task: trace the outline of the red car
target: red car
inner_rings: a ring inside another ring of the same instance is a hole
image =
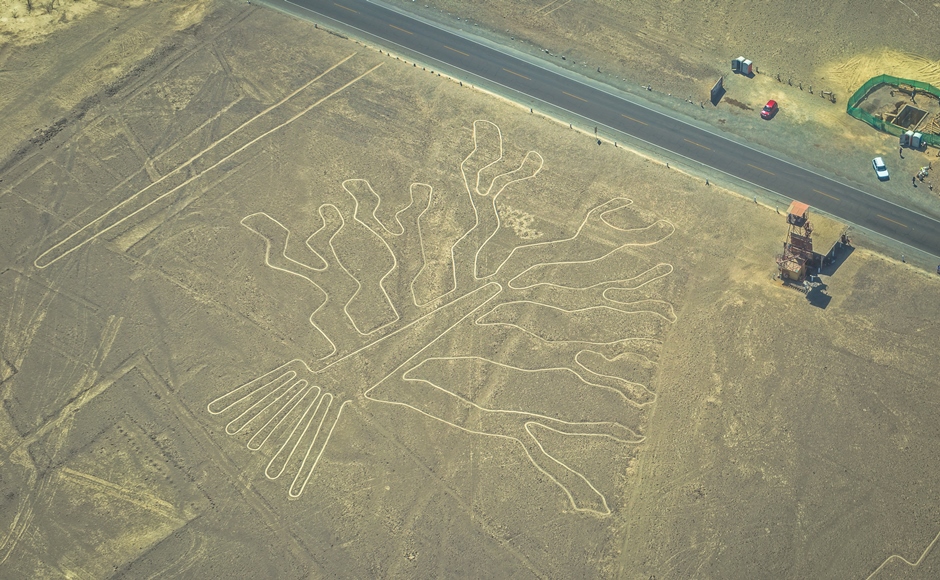
[[[775,100],[769,100],[762,110],[760,114],[762,118],[768,120],[774,117],[779,109],[777,104]]]

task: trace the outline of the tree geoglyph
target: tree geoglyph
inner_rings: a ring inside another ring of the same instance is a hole
[[[413,183],[410,204],[393,214],[379,210],[383,200],[368,181],[352,178],[342,184],[352,203],[345,211],[333,204],[322,204],[306,238],[298,237],[273,216],[260,212],[246,216],[241,223],[264,241],[265,263],[274,271],[270,276],[299,275],[323,301],[310,315],[310,324],[330,344],[330,354],[317,361],[293,359],[210,401],[207,411],[224,419],[226,433],[243,439],[249,450],[266,454],[265,477],[289,480],[288,496],[298,499],[308,487],[335,430],[342,427],[342,416],[351,406],[394,405],[477,435],[509,439],[519,444],[533,465],[559,487],[575,510],[600,515],[610,514],[607,499],[587,476],[546,449],[543,439],[548,433],[569,437],[606,438],[634,446],[644,438],[628,425],[636,425],[656,396],[649,387],[663,330],[676,319],[670,302],[649,297],[650,285],[672,273],[672,265],[662,263],[636,271],[625,270],[632,252],[660,242],[673,233],[675,227],[664,219],[632,230],[615,226],[608,217],[633,203],[619,196],[592,208],[573,233],[562,239],[507,246],[497,202],[499,196],[540,175],[544,159],[532,150],[514,167],[505,163],[501,130],[490,121],[473,122],[473,149],[459,167],[473,221],[446,246],[435,242],[428,214],[436,194],[431,184]],[[578,401],[599,400],[617,417],[598,420],[583,415]],[[485,346],[491,333],[513,336],[512,345]],[[492,391],[483,395],[468,377],[486,377]]]

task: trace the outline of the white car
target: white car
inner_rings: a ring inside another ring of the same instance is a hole
[[[873,159],[872,164],[877,176],[881,180],[885,180],[889,179],[889,173],[887,168],[882,157],[877,157]]]

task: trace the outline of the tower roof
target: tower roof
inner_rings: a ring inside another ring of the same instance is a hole
[[[801,217],[805,215],[809,208],[809,205],[795,200],[791,202],[788,210],[788,214],[800,216]]]

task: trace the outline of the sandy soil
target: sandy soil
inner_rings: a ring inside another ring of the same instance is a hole
[[[173,33],[190,27],[204,18],[210,2],[144,2],[137,0],[99,2],[95,0],[36,1],[32,12],[27,11],[24,0],[0,0],[0,110],[4,110],[4,141],[0,148],[0,159],[5,159],[26,140],[40,142],[56,131],[64,117],[80,115],[92,105],[98,92],[115,89],[140,72],[133,69],[148,56],[166,49],[166,40]]]
[[[0,571],[4,576],[371,577],[586,577],[657,578],[936,576],[940,561],[931,546],[940,528],[932,480],[938,469],[935,409],[940,399],[935,346],[940,340],[938,279],[858,247],[831,269],[810,298],[772,282],[773,257],[786,233],[782,217],[758,204],[591,136],[270,10],[221,1],[198,27],[168,37],[166,47],[117,88],[91,88],[99,98],[40,143],[23,144],[6,158],[0,188],[0,338]],[[140,9],[139,27],[164,16],[160,6]]]
[[[897,138],[881,134],[844,113],[846,98],[872,76],[887,74],[929,82],[940,88],[940,47],[926,40],[940,35],[940,4],[929,0],[889,1],[863,6],[847,1],[823,4],[809,1],[780,3],[716,0],[705,3],[538,0],[487,0],[476,2],[453,0],[389,0],[390,4],[454,28],[468,31],[627,91],[651,84],[654,93],[640,95],[746,139],[751,143],[847,180],[903,205],[940,216],[940,195],[923,188],[911,188],[908,178],[939,154],[936,149],[899,158]],[[881,185],[869,168],[873,156],[884,155],[895,174],[909,177]],[[753,60],[759,72],[752,80],[730,72],[730,60],[741,54]],[[770,98],[778,101],[782,111],[771,124],[759,120],[758,111]],[[709,91],[721,75],[725,77],[726,97],[717,107],[708,107]],[[822,98],[821,91],[834,91],[837,103]]]

